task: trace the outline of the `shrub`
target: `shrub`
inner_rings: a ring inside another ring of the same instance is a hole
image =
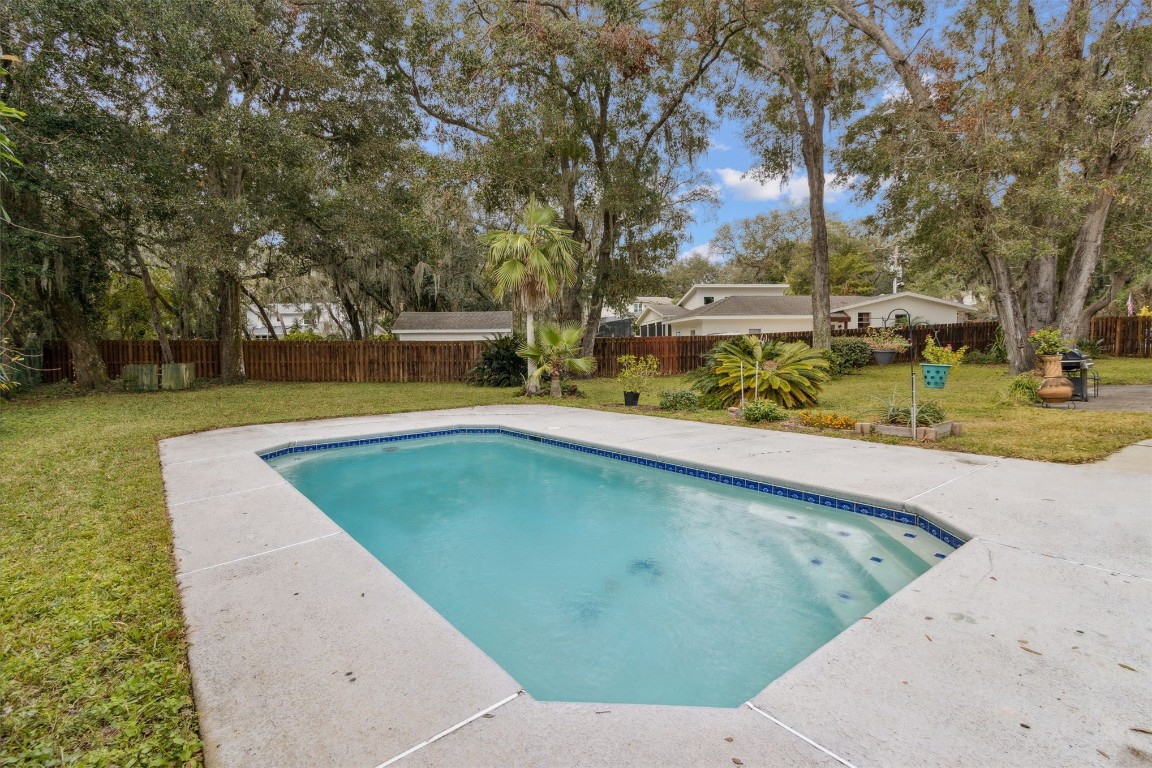
[[[968,351],[964,359],[967,364],[998,364],[1006,362],[1000,359],[998,355],[991,351]]]
[[[884,327],[880,328],[874,327],[868,329],[863,339],[868,346],[870,350],[902,352],[910,346],[909,342],[902,329]]]
[[[660,408],[664,410],[675,411],[687,411],[696,410],[699,406],[699,397],[693,390],[667,390],[660,393]]]
[[[750,401],[745,403],[742,414],[744,421],[755,423],[765,421],[782,421],[788,418],[787,412],[774,402],[767,400]]]
[[[1002,328],[998,327],[992,343],[984,352],[990,357],[989,362],[996,363],[1007,363],[1007,356],[1006,345]]]
[[[1071,340],[1063,336],[1060,330],[1052,325],[1041,329],[1030,331],[1029,340],[1037,355],[1042,356],[1059,355],[1069,350],[1072,345]]]
[[[512,335],[485,340],[483,352],[466,374],[465,379],[466,383],[476,386],[499,387],[513,387],[522,385],[526,376],[526,363],[517,353],[517,349],[524,343],[520,336]]]
[[[649,382],[659,375],[659,360],[654,356],[650,354],[640,357],[629,354],[616,358],[621,366],[617,379],[623,387],[623,391],[641,393],[649,389]]]
[[[765,340],[749,335],[723,341],[714,346],[704,357],[704,366],[687,376],[689,383],[698,392],[705,407],[718,408],[734,405],[744,399],[769,399],[785,407],[807,406],[815,404],[822,382],[828,380],[830,364],[821,354],[802,342],[786,344]]]
[[[933,335],[929,334],[925,339],[925,343],[922,352],[922,356],[925,362],[930,364],[955,366],[960,364],[964,359],[968,350],[967,345],[955,351],[950,343],[942,347],[937,344]]]
[[[815,428],[841,430],[854,428],[856,419],[838,414],[813,411],[805,411],[797,414],[796,419],[802,425]]]
[[[892,398],[887,401],[877,399],[881,405],[872,411],[880,423],[907,426],[911,424],[911,408],[900,398],[894,392]],[[942,408],[936,403],[932,401],[918,402],[917,421],[917,426],[928,426],[945,421],[946,417]]]
[[[1028,405],[1042,402],[1038,392],[1043,379],[1032,372],[1028,372],[1017,375],[1013,378],[1002,393],[1002,400],[1008,405]]]
[[[868,364],[871,359],[871,350],[867,342],[863,338],[855,337],[834,337],[831,341],[831,349],[824,352],[832,366],[832,372],[836,375],[844,375],[861,368]]]
[[[281,340],[286,341],[321,341],[326,340],[324,336],[311,329],[303,329],[298,327],[294,327],[282,335]]]
[[[1086,356],[1092,358],[1105,356],[1104,343],[1103,339],[1080,338],[1075,341],[1075,347]]]

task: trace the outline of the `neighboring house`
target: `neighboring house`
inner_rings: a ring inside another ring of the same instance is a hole
[[[621,318],[628,318],[635,319],[642,313],[644,309],[653,304],[671,304],[673,300],[669,297],[661,296],[637,296],[628,305],[626,309],[622,311],[606,306],[602,308],[601,318],[605,320]]]
[[[393,325],[391,331],[399,341],[466,341],[479,340],[512,335],[512,313],[507,311],[449,312],[405,312],[400,313]]]
[[[344,326],[346,319],[342,308],[338,305],[318,302],[295,304],[272,304],[265,308],[277,338],[281,338],[291,330],[312,331],[324,336],[341,336],[346,330]],[[251,339],[271,339],[272,335],[264,319],[255,308],[248,308],[246,312],[246,326]]]
[[[646,308],[653,305],[667,305],[672,303],[671,298],[660,296],[640,296],[634,298],[623,311],[606,306],[602,308],[601,323],[597,332],[597,337],[629,337],[633,335],[635,321]]]
[[[641,336],[677,336],[753,334],[812,330],[811,296],[784,296],[787,285],[779,284],[752,285],[704,285],[693,285],[677,305],[650,305],[639,318]],[[972,308],[963,304],[909,292],[875,296],[834,296],[830,298],[833,328],[858,328],[883,326],[887,317],[889,325],[910,312],[914,321],[935,324],[955,323],[966,319]]]

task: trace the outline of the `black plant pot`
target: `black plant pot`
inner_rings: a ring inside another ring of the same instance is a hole
[[[624,402],[625,406],[637,406],[639,401],[640,396],[639,392],[626,392],[624,394]]]
[[[892,350],[872,350],[873,357],[878,365],[887,365],[893,362],[896,356],[897,352]]]

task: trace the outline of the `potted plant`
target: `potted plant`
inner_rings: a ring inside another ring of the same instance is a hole
[[[631,354],[617,357],[621,367],[617,378],[624,390],[624,404],[629,407],[638,405],[640,394],[648,388],[650,380],[659,375],[659,360],[654,356],[650,354],[640,357]]]
[[[952,366],[960,364],[968,349],[965,345],[958,350],[954,350],[951,344],[941,346],[936,343],[934,336],[930,334],[926,337],[924,347],[921,354],[925,362],[920,364],[926,388],[943,389]]]
[[[872,351],[873,357],[878,365],[887,365],[893,361],[897,353],[907,350],[910,345],[908,339],[898,333],[896,328],[881,327],[883,328],[869,328],[863,339]]]
[[[1070,399],[1074,391],[1072,382],[1063,376],[1062,365],[1063,353],[1071,349],[1073,344],[1063,337],[1059,329],[1054,327],[1047,327],[1039,330],[1032,330],[1029,335],[1029,340],[1035,351],[1043,363],[1043,380],[1037,393],[1045,405],[1064,403]]]

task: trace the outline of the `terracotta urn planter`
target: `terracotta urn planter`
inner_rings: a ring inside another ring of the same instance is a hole
[[[1065,403],[1073,396],[1073,384],[1069,379],[1063,376],[1062,369],[1062,355],[1046,355],[1041,358],[1043,362],[1043,380],[1038,391],[1039,396],[1045,405]]]

